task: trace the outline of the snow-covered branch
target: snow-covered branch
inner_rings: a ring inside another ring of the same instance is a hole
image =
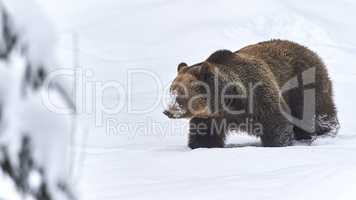
[[[28,28],[28,23],[35,24],[43,21],[42,15],[39,19],[35,7],[30,11],[36,13],[33,17],[27,14],[26,20],[22,17],[23,13],[17,12],[22,7],[29,2],[9,1],[0,3],[0,132],[0,186],[6,187],[7,191],[0,190],[0,199],[35,199],[39,200],[60,199],[76,199],[67,177],[68,167],[68,146],[74,120],[73,116],[59,116],[46,110],[41,102],[40,94],[45,88],[41,87],[45,80],[53,62],[50,53],[52,44],[46,35],[40,31],[40,35]],[[72,96],[59,83],[55,83],[50,89],[55,91],[56,96],[63,105],[75,111],[75,106]],[[41,24],[41,31],[47,28]]]

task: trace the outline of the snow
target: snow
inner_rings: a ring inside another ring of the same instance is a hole
[[[21,199],[20,195],[18,195],[18,191],[17,191],[15,186],[11,179],[0,171],[0,188],[2,188],[2,192],[0,194],[0,199],[4,199],[19,200]]]
[[[57,196],[58,191],[57,184],[67,178],[70,165],[65,162],[69,162],[72,157],[68,155],[69,150],[72,116],[68,115],[59,115],[46,108],[42,101],[42,96],[49,95],[56,99],[58,104],[64,107],[67,106],[62,97],[55,91],[47,91],[43,89],[33,92],[31,83],[27,83],[26,96],[24,93],[23,81],[26,68],[31,65],[32,75],[31,80],[36,76],[39,68],[48,66],[49,69],[54,70],[54,62],[52,45],[54,45],[53,31],[45,16],[33,1],[11,0],[1,1],[1,9],[5,8],[10,20],[10,24],[11,34],[16,34],[18,40],[16,46],[10,54],[7,60],[0,60],[1,74],[0,101],[3,107],[1,123],[0,144],[9,149],[11,164],[17,171],[18,167],[18,156],[22,140],[25,135],[29,136],[31,143],[31,149],[35,163],[44,170],[46,183],[53,196]],[[39,187],[43,177],[36,171],[31,171],[29,183],[32,189]],[[16,196],[17,191],[6,189],[6,194],[0,189],[0,199],[16,199],[8,195]],[[8,187],[9,178],[0,177],[0,182]],[[30,199],[31,197],[24,196],[22,199]],[[0,176],[6,176],[1,173]]]
[[[51,184],[56,184],[60,180],[67,178],[69,165],[65,164],[66,160],[71,158],[67,153],[69,145],[69,136],[71,124],[71,116],[58,115],[51,112],[44,107],[41,100],[41,93],[47,93],[42,90],[38,93],[27,96],[28,99],[23,99],[22,93],[22,77],[25,67],[25,63],[23,57],[15,53],[11,57],[9,63],[1,62],[2,74],[2,84],[8,86],[2,88],[2,94],[6,94],[0,99],[4,106],[3,114],[6,116],[2,122],[1,127],[2,129],[0,141],[1,144],[6,144],[9,150],[13,165],[18,166],[17,156],[21,145],[21,140],[24,135],[29,135],[33,144],[33,155],[36,162],[45,169],[47,178]],[[61,104],[62,106],[66,105],[58,94],[50,92]],[[8,195],[6,199],[11,198]]]
[[[140,199],[263,199],[339,199],[348,200],[355,199],[356,173],[356,123],[354,123],[354,99],[356,95],[352,92],[356,86],[356,62],[354,58],[356,51],[356,45],[353,38],[356,33],[355,9],[356,3],[350,0],[301,2],[294,0],[261,2],[256,0],[190,1],[186,0],[178,1],[152,0],[143,1],[87,0],[69,1],[37,0],[55,26],[57,47],[56,52],[58,63],[61,67],[73,66],[73,34],[78,36],[80,66],[84,69],[90,69],[93,75],[89,80],[103,83],[114,80],[127,90],[131,90],[131,96],[117,94],[106,90],[99,93],[84,93],[86,100],[85,105],[95,105],[95,101],[104,96],[103,101],[108,108],[118,102],[125,102],[125,107],[115,114],[104,112],[108,110],[101,107],[94,111],[87,113],[90,134],[86,143],[74,148],[85,157],[79,161],[76,178],[82,199],[123,199],[127,200]],[[236,50],[244,46],[272,38],[289,39],[305,45],[319,54],[323,59],[328,67],[333,83],[341,127],[339,135],[334,138],[319,138],[312,145],[302,144],[284,148],[263,148],[257,139],[235,134],[228,139],[228,148],[220,149],[203,149],[191,150],[186,147],[187,139],[187,120],[169,120],[162,113],[164,107],[162,91],[176,75],[176,67],[181,61],[190,64],[200,62],[217,49],[227,49]],[[130,77],[130,70],[148,70],[151,75],[135,73]],[[154,111],[136,114],[128,111],[149,108]],[[131,97],[131,109],[126,100]],[[102,118],[96,115],[103,115],[103,121],[94,121]],[[154,105],[157,99],[161,100],[158,105]],[[155,83],[157,76],[161,85]],[[131,80],[136,84],[130,85]]]
[[[39,7],[35,1],[9,0],[3,0],[4,7],[11,17],[12,22],[14,31],[18,33],[20,37],[20,41],[21,45],[25,45],[29,61],[33,64],[33,67],[41,66],[42,65],[50,67],[53,66],[53,53],[52,49],[55,44],[54,32],[53,28],[45,15]]]

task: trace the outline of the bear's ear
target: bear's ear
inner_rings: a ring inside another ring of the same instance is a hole
[[[177,68],[177,72],[179,72],[185,68],[186,68],[189,66],[185,63],[183,62],[179,64]]]
[[[213,75],[214,66],[208,62],[203,62],[201,66],[200,67],[199,73],[202,80],[206,80],[209,76]]]

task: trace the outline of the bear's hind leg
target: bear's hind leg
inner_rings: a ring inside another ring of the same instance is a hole
[[[287,94],[288,94],[287,98],[288,104],[291,110],[291,114],[295,119],[296,120],[301,120],[303,119],[304,105],[304,92],[303,83],[299,81],[299,87],[289,90]],[[297,122],[292,122],[293,126],[294,125],[293,129],[294,135],[294,139],[298,141],[304,140],[304,141],[308,140],[312,140],[315,133],[306,131],[296,126]]]
[[[305,140],[312,140],[313,138],[312,136],[313,134],[302,129],[296,126],[293,127],[294,135],[294,139],[298,141]]]
[[[317,99],[316,111],[315,120],[315,133],[317,136],[326,135],[336,135],[338,131],[340,126],[337,117],[337,112],[331,95],[324,95],[322,99],[320,98]]]
[[[316,135],[320,136],[322,135],[326,135],[333,136],[337,135],[338,131],[340,127],[338,120],[335,116],[329,115],[318,115],[316,118],[316,126],[315,131],[316,129]]]
[[[192,118],[190,121],[189,138],[189,142],[188,146],[192,149],[201,148],[220,148],[224,147],[225,143],[225,139],[227,130],[226,122],[222,119],[208,118]]]
[[[327,74],[326,68],[327,67],[323,66],[317,71],[318,75],[316,78],[317,85],[316,88],[316,102],[315,125],[315,134],[319,136],[322,135],[336,135],[340,127],[340,125],[337,116],[337,112],[335,104],[333,97],[332,84]]]

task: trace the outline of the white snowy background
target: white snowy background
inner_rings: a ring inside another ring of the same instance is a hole
[[[135,109],[152,108],[152,112],[136,114],[128,112],[128,96],[118,96],[112,91],[105,91],[103,101],[108,108],[118,102],[124,102],[125,108],[116,114],[104,115],[104,126],[95,126],[95,119],[103,110],[97,110],[88,114],[88,127],[89,135],[85,142],[77,145],[75,149],[84,155],[79,162],[75,179],[81,198],[85,200],[176,199],[242,199],[246,200],[265,199],[295,199],[352,200],[356,199],[356,125],[355,120],[356,56],[356,25],[355,16],[356,2],[351,0],[327,1],[320,0],[310,1],[284,0],[258,1],[224,0],[220,1],[204,0],[183,0],[179,1],[157,0],[133,1],[113,0],[36,0],[55,27],[56,57],[57,67],[73,68],[74,57],[78,59],[81,69],[92,69],[91,81],[117,81],[126,89],[132,89],[131,102]],[[128,84],[128,71],[134,69],[147,70],[157,75],[165,87],[175,77],[177,64],[182,61],[193,64],[201,61],[217,49],[237,50],[244,46],[273,38],[292,40],[307,46],[318,53],[324,60],[332,77],[341,127],[339,134],[336,138],[320,138],[311,145],[301,144],[284,148],[261,148],[257,139],[241,135],[235,135],[229,138],[227,146],[233,148],[191,150],[186,147],[187,139],[187,121],[174,121],[167,119],[162,113],[163,105],[152,106],[160,97],[160,89],[152,78],[142,74],[132,77],[134,84]],[[84,94],[86,100],[85,104],[94,105],[101,93]],[[105,120],[120,124],[124,124],[126,128],[115,131],[106,128]],[[153,123],[162,125],[157,128],[150,128]]]

